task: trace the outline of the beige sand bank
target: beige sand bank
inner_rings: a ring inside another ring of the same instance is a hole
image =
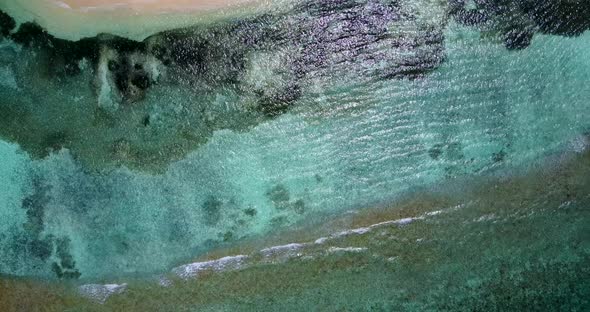
[[[280,3],[285,0],[1,0],[0,9],[13,17],[19,23],[34,21],[46,29],[52,35],[65,39],[75,40],[86,37],[91,37],[101,33],[110,33],[134,39],[141,40],[157,32],[182,27],[228,18],[252,14],[258,11],[268,10],[283,7]]]

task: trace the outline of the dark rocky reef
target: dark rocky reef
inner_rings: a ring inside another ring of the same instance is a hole
[[[483,30],[492,30],[499,33],[506,47],[512,50],[525,49],[531,42],[535,33],[540,33],[572,37],[579,35],[590,28],[590,2],[573,0],[519,0],[515,1],[507,0],[450,0],[450,13],[456,21],[464,25],[478,27]]]
[[[288,12],[271,12],[251,17],[159,33],[141,42],[105,35],[73,42],[55,38],[35,24],[27,23],[5,34],[24,49],[9,65],[15,73],[18,89],[0,91],[13,93],[10,101],[0,102],[0,109],[7,114],[0,133],[3,137],[17,142],[26,150],[39,158],[62,148],[68,148],[74,156],[90,167],[101,169],[119,165],[158,171],[203,143],[218,129],[244,130],[263,121],[286,113],[314,88],[336,84],[352,84],[391,78],[414,79],[437,67],[444,58],[442,45],[444,21],[422,19],[396,1],[304,1]],[[400,25],[407,26],[409,31],[396,29]]]
[[[436,69],[445,59],[443,35],[449,16],[462,24],[497,33],[508,49],[524,49],[530,44],[536,32],[576,37],[589,27],[589,4],[563,0],[539,1],[476,0],[469,3],[463,0],[437,2],[418,0],[411,4],[395,0],[323,0],[298,2],[289,12],[269,12],[255,16],[158,33],[141,42],[104,34],[74,42],[55,38],[35,24],[25,23],[15,30],[14,20],[0,12],[0,34],[23,48],[17,56],[5,57],[0,50],[0,64],[13,72],[17,86],[11,89],[0,88],[0,95],[6,100],[0,101],[0,135],[19,144],[33,155],[43,157],[64,147],[90,168],[101,169],[122,165],[157,172],[208,140],[214,131],[224,129],[243,131],[264,121],[288,112],[305,98],[334,86],[349,86],[389,79],[417,79]]]
[[[578,36],[590,28],[590,2],[581,0],[524,0],[519,2],[521,10],[531,18],[543,33],[567,36]]]
[[[301,57],[295,61],[298,75],[307,75],[310,70],[315,71],[328,68],[335,69],[339,74],[347,76],[351,73],[351,68],[355,76],[364,76],[371,79],[394,78],[415,78],[437,67],[443,61],[443,22],[435,19],[427,23],[418,21],[414,12],[409,11],[397,1],[372,1],[362,2],[346,0],[338,1],[324,1],[306,2],[296,9],[312,18],[303,20],[295,19],[295,24],[300,25],[295,32],[295,41],[303,47]],[[412,25],[408,30],[402,31],[395,29]]]
[[[7,14],[1,11],[0,12],[0,35],[3,36],[8,36],[10,33],[16,26],[14,19]]]

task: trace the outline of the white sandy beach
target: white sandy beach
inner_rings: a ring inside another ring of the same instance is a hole
[[[33,21],[39,24],[54,36],[65,39],[76,40],[86,37],[91,37],[101,33],[108,33],[122,36],[132,39],[141,40],[157,32],[227,18],[251,14],[257,11],[280,7],[277,5],[285,0],[1,0],[0,5],[0,10],[4,11],[14,18],[19,23]]]

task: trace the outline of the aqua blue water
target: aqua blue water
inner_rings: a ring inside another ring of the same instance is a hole
[[[590,95],[590,34],[572,38],[536,34],[530,46],[523,50],[513,51],[469,28],[452,24],[445,31],[445,60],[440,67],[422,78],[353,83],[336,80],[322,81],[328,86],[305,93],[288,113],[243,130],[216,130],[207,142],[184,157],[167,165],[162,173],[153,173],[122,167],[97,174],[89,171],[65,148],[39,160],[20,149],[17,143],[0,142],[0,225],[0,272],[13,275],[53,277],[51,262],[36,256],[27,242],[32,234],[24,225],[31,220],[23,201],[32,197],[42,211],[42,229],[31,231],[39,238],[69,239],[67,250],[82,278],[91,280],[106,276],[163,272],[210,249],[282,228],[297,222],[393,201],[408,192],[439,185],[461,176],[503,174],[525,169],[531,163],[562,150],[585,150],[583,137],[590,129],[589,99]],[[13,75],[1,76],[0,94],[15,94]],[[13,48],[2,42],[0,52]],[[8,65],[16,59],[0,60]],[[55,252],[49,259],[60,257]]]

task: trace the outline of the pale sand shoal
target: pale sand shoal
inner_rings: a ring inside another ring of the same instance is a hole
[[[136,40],[142,40],[149,36],[161,31],[191,26],[201,23],[207,23],[223,19],[244,16],[267,10],[286,8],[285,2],[293,3],[293,1],[277,0],[1,0],[0,5],[0,10],[6,12],[19,23],[30,22],[35,22],[56,37],[71,40],[76,40],[87,37],[92,37],[102,33],[107,33],[121,36]]]

